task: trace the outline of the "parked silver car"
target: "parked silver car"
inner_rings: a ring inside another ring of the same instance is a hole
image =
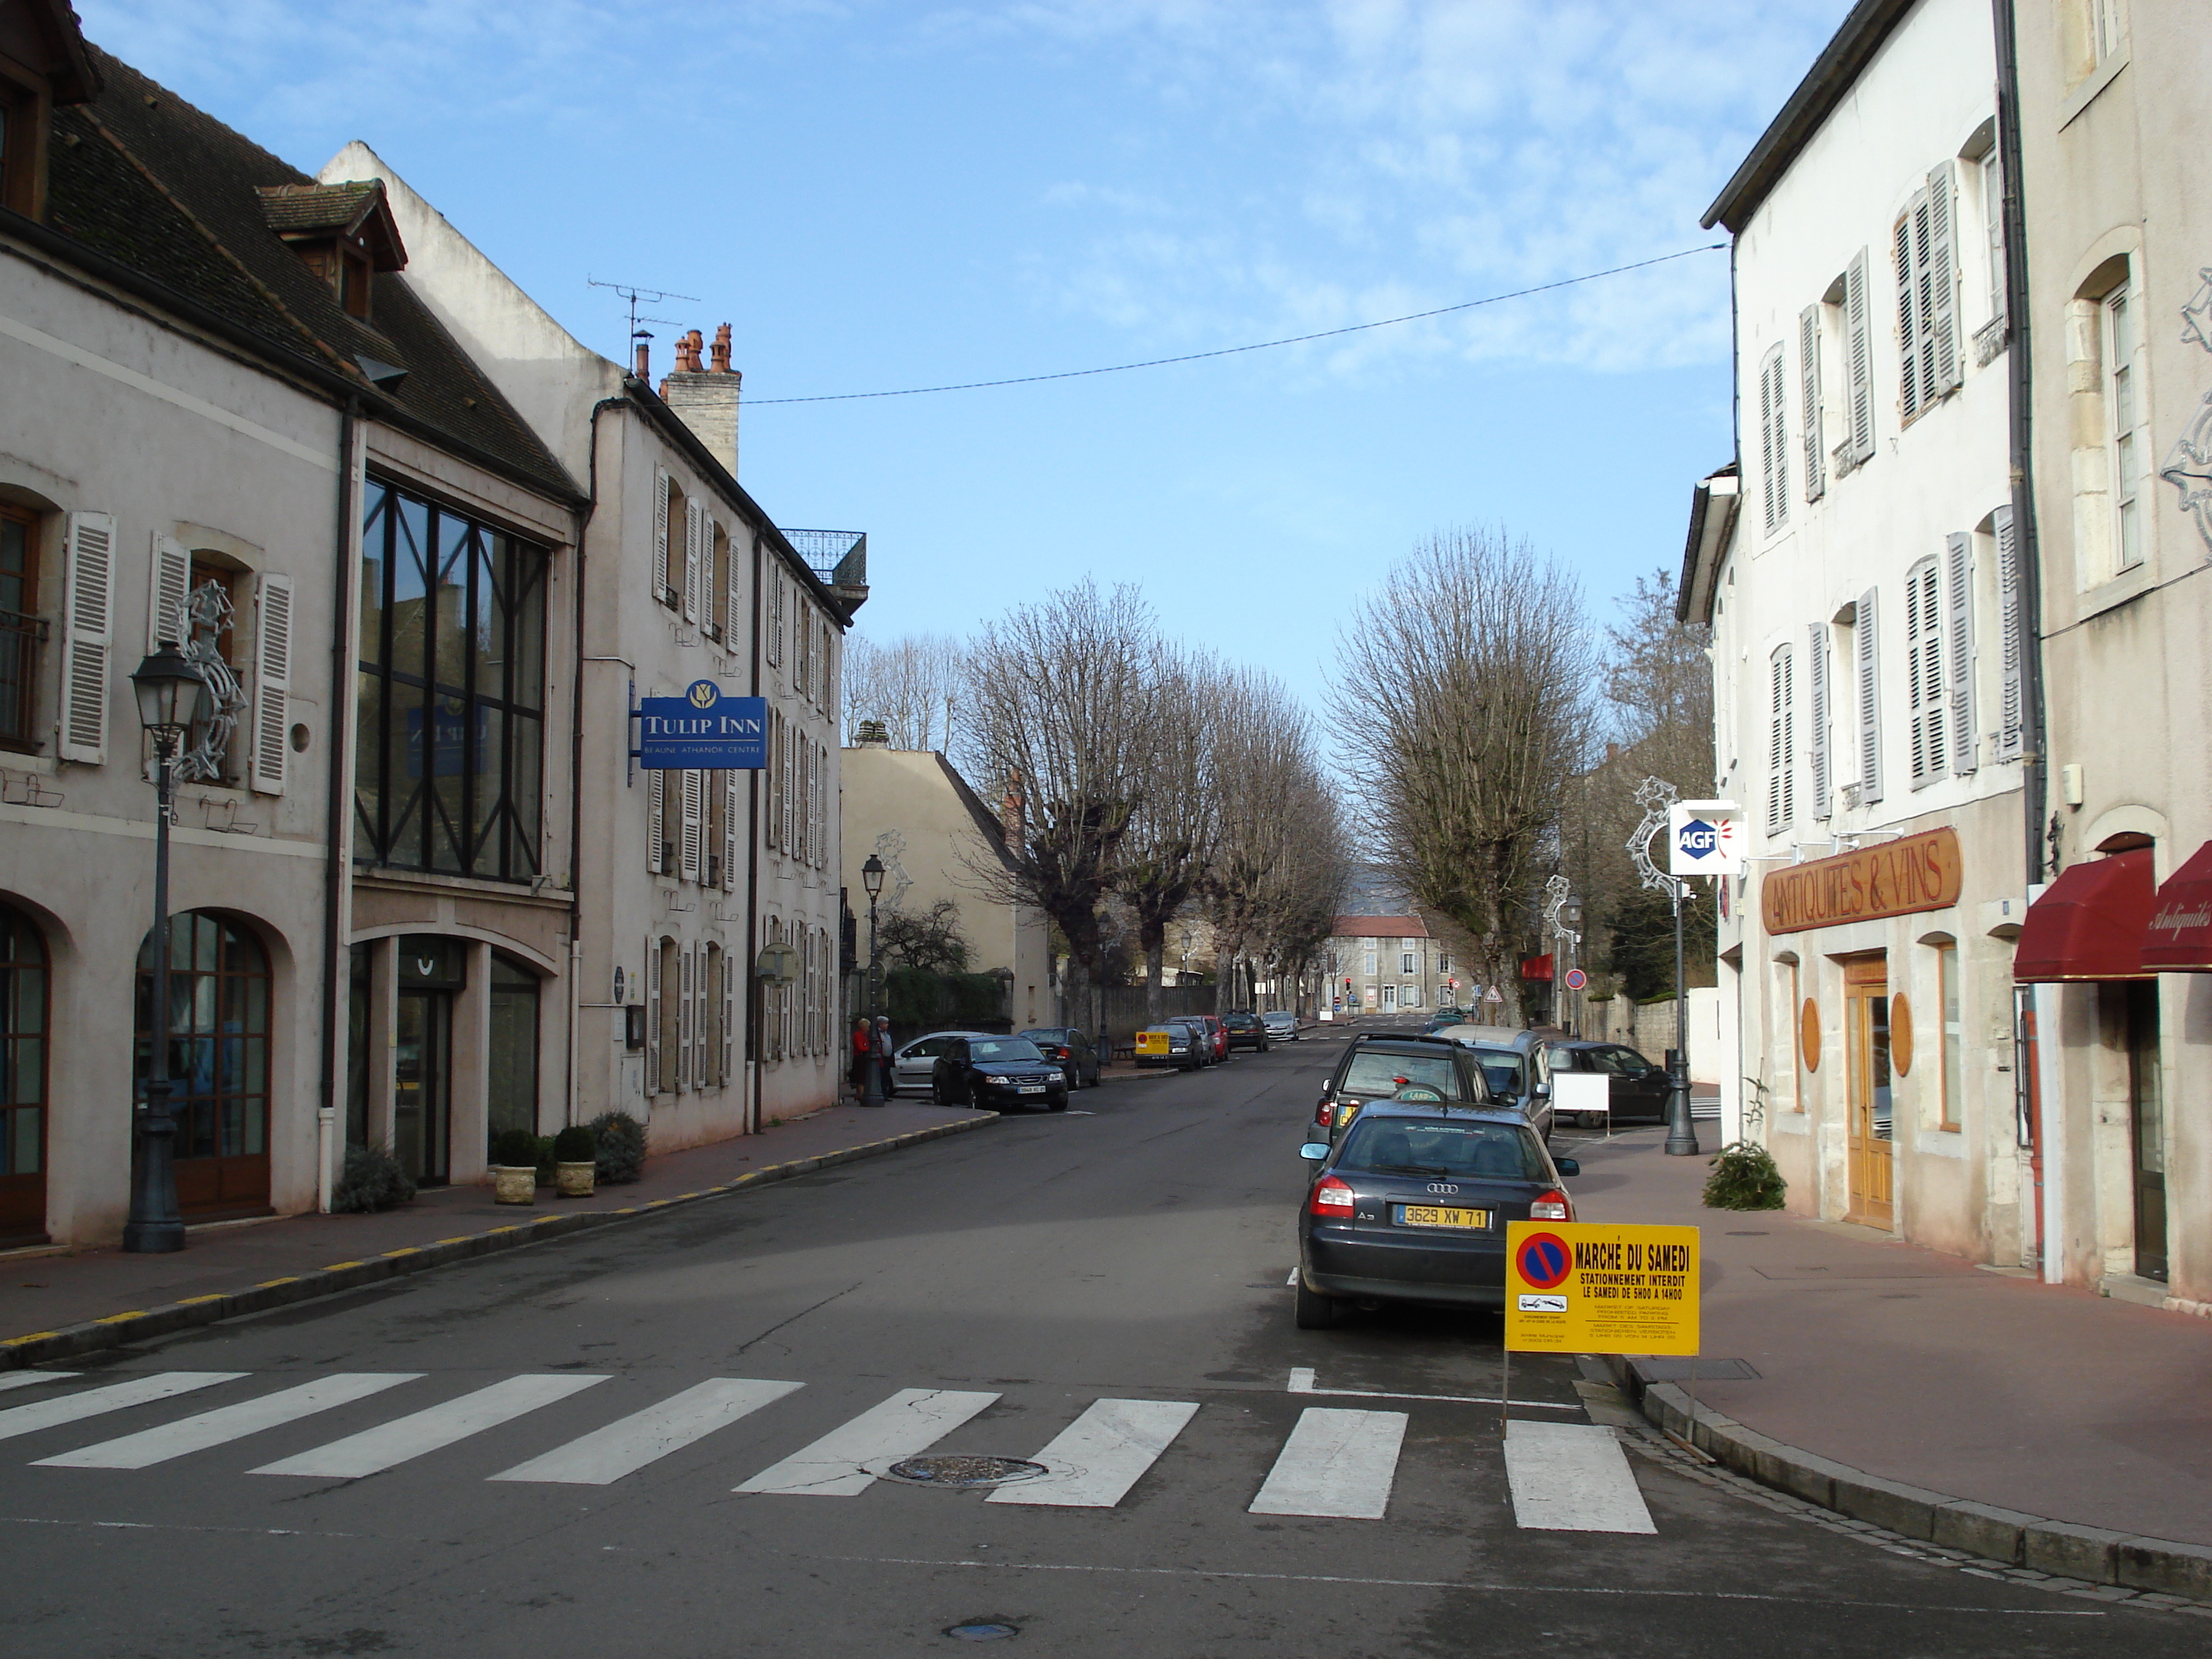
[[[1284,1010],[1271,1010],[1262,1012],[1261,1018],[1270,1040],[1292,1042],[1302,1040],[1296,1013]]]
[[[893,1097],[909,1092],[927,1097],[932,1095],[935,1062],[957,1038],[984,1036],[993,1034],[966,1030],[945,1030],[927,1034],[893,1051],[893,1079],[889,1091]]]

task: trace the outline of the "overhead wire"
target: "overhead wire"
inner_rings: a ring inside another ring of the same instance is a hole
[[[1703,252],[1724,251],[1729,244],[1720,242],[1692,247],[1603,270],[1429,310],[1278,339],[1133,362],[994,380],[881,391],[747,400],[746,407],[885,398],[1000,387],[1095,376],[1191,362],[1313,342],[1458,313],[1567,288],[1688,258]]]

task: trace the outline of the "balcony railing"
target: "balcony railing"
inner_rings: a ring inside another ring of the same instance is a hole
[[[45,620],[0,609],[0,744],[19,750],[35,748],[33,725],[40,664],[48,625]]]
[[[865,589],[867,585],[866,532],[805,529],[785,529],[782,533],[815,574],[827,586]]]

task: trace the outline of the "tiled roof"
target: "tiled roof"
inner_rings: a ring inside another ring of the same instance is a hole
[[[368,207],[383,195],[380,180],[336,184],[283,185],[256,187],[264,217],[270,228],[282,233],[340,232],[351,228]]]
[[[1426,938],[1429,933],[1419,916],[1359,916],[1340,915],[1334,920],[1332,937],[1346,938],[1379,937],[1408,938]]]
[[[319,191],[316,181],[95,46],[89,50],[106,84],[91,104],[55,111],[48,212],[50,228],[246,331],[276,358],[296,360],[368,386],[354,361],[363,356],[405,368],[404,380],[376,394],[435,440],[440,434],[566,500],[580,494],[562,467],[408,286],[404,273],[377,276],[372,320],[356,320],[270,225],[264,191],[289,185]]]

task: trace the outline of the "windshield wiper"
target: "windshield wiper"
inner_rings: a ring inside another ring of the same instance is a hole
[[[1444,1166],[1411,1164],[1382,1164],[1373,1166],[1378,1172],[1403,1173],[1429,1176],[1443,1176],[1449,1172]]]

